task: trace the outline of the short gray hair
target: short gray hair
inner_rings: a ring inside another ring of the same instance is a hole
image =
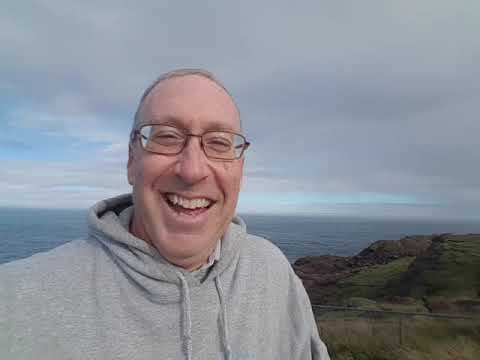
[[[184,76],[195,75],[204,77],[212,81],[221,87],[230,97],[236,108],[239,115],[240,115],[240,112],[233,98],[233,97],[223,84],[214,76],[214,74],[206,70],[198,68],[183,68],[170,71],[160,75],[144,92],[141,97],[135,113],[134,120],[132,128],[132,133],[137,127],[141,122],[139,114],[145,100],[152,91],[158,84],[171,78]]]

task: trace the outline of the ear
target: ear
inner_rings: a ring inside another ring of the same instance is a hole
[[[133,186],[134,184],[134,177],[135,179],[134,172],[134,168],[133,170],[134,164],[134,155],[133,153],[134,151],[132,143],[130,143],[129,146],[128,156],[127,167],[127,176],[129,184]]]
[[[243,188],[244,178],[244,157],[242,157],[241,162],[241,174],[239,188],[241,189]]]

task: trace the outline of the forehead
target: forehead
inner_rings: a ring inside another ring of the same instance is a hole
[[[140,113],[142,123],[152,122],[161,123],[165,122],[180,126],[192,131],[203,131],[213,129],[223,129],[240,131],[240,122],[238,110],[229,94],[220,86],[211,80],[199,75],[188,75],[176,77],[163,81],[156,86],[146,98]]]

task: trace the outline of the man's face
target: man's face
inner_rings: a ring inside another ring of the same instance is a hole
[[[163,155],[150,153],[143,150],[137,138],[130,150],[128,165],[128,180],[133,187],[134,209],[134,221],[135,234],[155,246],[164,257],[173,262],[201,254],[210,255],[218,239],[223,235],[235,212],[243,169],[243,159],[228,162],[208,159],[201,148],[200,139],[196,137],[190,137],[184,150],[178,155]],[[169,79],[157,85],[145,100],[139,114],[142,124],[153,123],[166,123],[179,127],[192,134],[202,134],[208,130],[228,130],[241,133],[239,115],[233,101],[225,91],[211,80],[195,75],[188,75]],[[182,208],[203,205],[210,203],[208,207],[191,210]],[[207,199],[198,201],[193,199]]]

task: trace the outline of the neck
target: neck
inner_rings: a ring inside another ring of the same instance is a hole
[[[153,242],[145,231],[143,226],[139,223],[134,213],[130,226],[130,233],[136,237],[146,242],[150,245],[156,248],[159,253],[169,262],[190,272],[194,271],[198,269],[203,265],[207,263],[209,257],[213,252],[216,246],[216,243],[197,254],[190,256],[176,256],[168,254],[160,250],[160,248]]]

